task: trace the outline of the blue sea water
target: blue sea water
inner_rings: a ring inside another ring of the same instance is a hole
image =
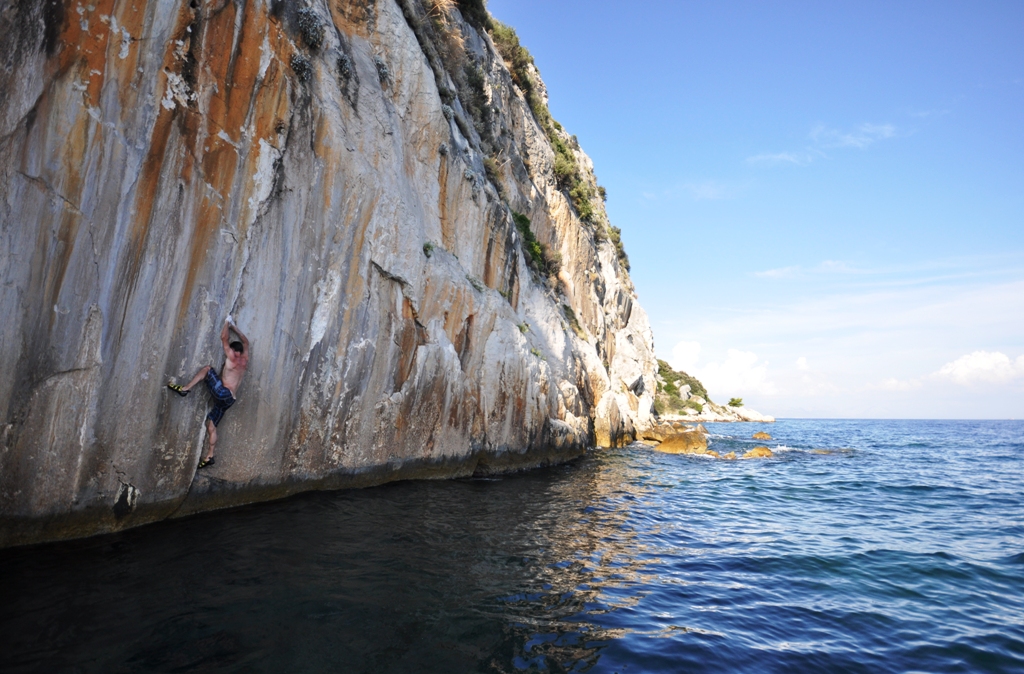
[[[14,672],[702,672],[1023,672],[1024,664],[1024,423],[983,421],[856,421],[788,420],[772,424],[709,424],[714,449],[724,453],[767,443],[777,458],[734,462],[659,453],[641,445],[595,452],[571,464],[497,479],[399,483],[372,489],[316,494],[156,525],[101,538],[0,552],[0,670]],[[749,439],[755,430],[768,430],[775,438],[765,443]]]

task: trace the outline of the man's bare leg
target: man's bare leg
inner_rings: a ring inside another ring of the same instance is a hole
[[[182,390],[188,392],[197,384],[205,378],[207,373],[212,369],[210,365],[202,367],[195,376],[186,386],[182,387]]]
[[[206,419],[206,423],[208,446],[206,454],[203,460],[208,462],[214,455],[217,439],[217,434],[216,427],[210,419]]]

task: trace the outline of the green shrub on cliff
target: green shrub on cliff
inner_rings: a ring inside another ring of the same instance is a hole
[[[555,154],[554,171],[560,189],[567,191],[571,202],[581,220],[591,222],[594,211],[591,199],[593,195],[573,152],[560,135],[562,128],[551,116],[550,112],[537,90],[530,73],[531,66],[535,67],[533,58],[527,49],[520,44],[518,36],[514,29],[493,19],[490,32],[496,48],[509,70],[513,81],[522,92],[537,122],[544,131]]]
[[[468,86],[468,92],[463,102],[473,118],[474,126],[483,142],[485,151],[489,153],[493,151],[494,138],[491,130],[493,113],[485,86],[486,80],[485,74],[478,64],[469,63],[464,66],[465,80]]]
[[[577,209],[580,219],[590,222],[594,214],[594,209],[591,200],[593,196],[590,185],[581,179],[573,188],[570,192],[570,196],[573,200],[574,204],[577,204]]]
[[[685,409],[690,408],[700,413],[704,407],[695,401],[684,401],[680,392],[683,386],[690,386],[690,395],[698,395],[707,401],[711,401],[706,388],[695,378],[681,371],[675,370],[668,363],[658,360],[657,365],[657,374],[664,383],[658,383],[657,390],[654,395],[654,409],[659,414],[682,414]]]
[[[537,269],[542,268],[544,263],[543,255],[543,251],[540,245],[530,227],[531,223],[530,219],[523,214],[513,211],[512,214],[514,222],[522,238],[524,251],[531,266]]]
[[[563,303],[562,306],[565,314],[569,322],[569,324],[574,333],[581,339],[586,340],[587,338],[586,332],[582,328],[574,311],[568,304]]]
[[[490,29],[493,21],[486,7],[486,0],[456,0],[461,13],[468,23],[477,28]]]
[[[737,408],[743,406],[742,398],[734,398],[729,399],[728,406]]]
[[[621,239],[621,229],[613,226],[609,226],[609,237],[615,247],[617,255],[621,265],[628,271],[630,270],[630,265],[628,256],[625,251],[623,243]]]
[[[490,34],[495,47],[508,69],[512,80],[522,93],[537,123],[544,132],[555,155],[553,169],[558,187],[564,193],[581,221],[591,224],[595,242],[611,240],[622,267],[627,271],[631,268],[618,230],[609,228],[605,219],[598,212],[597,200],[606,198],[606,190],[594,183],[592,174],[581,167],[574,150],[579,148],[575,137],[567,137],[561,125],[553,119],[542,96],[532,55],[520,42],[516,30],[490,17],[484,0],[420,0],[425,15],[430,21],[417,20],[412,11],[405,11],[406,16],[431,64],[443,99],[454,97],[445,84],[444,71],[448,72],[456,85],[467,119],[455,113],[454,120],[465,136],[470,136],[469,121],[474,126],[480,138],[484,154],[494,157],[501,140],[494,135],[494,112],[486,90],[487,76],[480,63],[466,53],[457,23],[444,19],[451,4],[455,4],[469,24]],[[541,258],[548,257],[545,263],[537,262],[536,249],[528,252],[537,267],[558,266],[557,255],[540,253]],[[489,176],[500,191],[501,185],[488,170]]]
[[[530,219],[524,214],[512,211],[513,220],[521,236],[523,246],[527,259],[527,263],[535,270],[546,275],[555,275],[561,270],[562,259],[560,253],[549,250],[547,246],[538,240],[532,231]]]

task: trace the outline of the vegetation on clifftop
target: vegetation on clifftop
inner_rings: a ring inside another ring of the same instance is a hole
[[[562,136],[562,126],[552,116],[535,83],[530,70],[537,70],[532,55],[520,42],[514,28],[492,19],[491,37],[510,72],[513,81],[522,92],[537,122],[545,132],[555,154],[554,171],[559,187],[567,192],[580,219],[590,223],[595,213],[591,200],[594,196],[592,189],[585,179],[572,149]]]
[[[560,189],[566,192],[578,216],[582,221],[595,225],[595,236],[599,241],[605,238],[605,224],[596,218],[595,199],[606,200],[606,191],[602,186],[593,187],[586,177],[576,158],[574,150],[579,148],[575,136],[568,137],[559,123],[554,119],[535,82],[533,73],[538,73],[532,54],[521,44],[515,29],[492,18],[490,33],[495,46],[509,71],[514,84],[520,89],[537,122],[546,135],[555,155],[553,170]],[[627,271],[631,268],[621,240],[621,230],[609,226],[607,236],[615,246],[618,258]]]
[[[711,402],[706,390],[700,381],[685,372],[673,370],[668,362],[658,359],[658,386],[655,397],[655,409],[658,414],[683,414],[687,408],[700,412],[704,410],[701,401],[692,399],[697,396],[705,401]],[[685,396],[682,391],[684,386],[689,386],[689,393]]]
[[[434,72],[446,117],[454,122],[468,139],[476,134],[483,155],[486,178],[494,185],[501,199],[508,199],[500,170],[504,130],[496,128],[495,110],[488,87],[487,64],[466,49],[465,25],[451,14],[456,9],[470,26],[491,36],[495,48],[508,69],[513,83],[522,93],[537,123],[544,132],[554,153],[553,171],[558,188],[565,194],[580,220],[592,226],[595,241],[611,241],[622,267],[628,272],[630,265],[621,238],[621,230],[610,225],[599,206],[606,198],[606,190],[597,184],[591,172],[580,165],[576,155],[579,145],[575,136],[570,136],[550,114],[532,55],[520,42],[515,30],[490,16],[484,0],[399,0],[399,4]],[[534,268],[551,273],[551,267],[561,265],[550,255],[542,255],[544,262],[539,262],[537,255],[530,255]],[[312,28],[310,41],[317,42]]]

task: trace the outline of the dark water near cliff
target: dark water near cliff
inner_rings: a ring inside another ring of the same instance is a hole
[[[659,672],[702,671],[1024,671],[1024,422],[785,421],[765,427],[786,450],[775,460],[732,462],[660,454],[639,446],[602,452],[569,465],[496,480],[402,483],[361,491],[317,494],[169,523],[87,541],[0,552],[0,670],[22,672],[419,672],[526,671]],[[710,425],[716,450],[743,449],[757,424]]]

